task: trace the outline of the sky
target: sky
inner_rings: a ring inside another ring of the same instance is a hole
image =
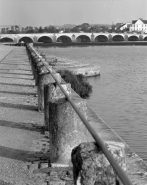
[[[146,12],[147,4],[147,0],[0,0],[0,25],[11,25],[32,26],[43,26],[55,25],[72,24],[76,24],[76,25],[84,23],[95,24],[111,24],[130,22],[139,18],[144,18],[142,19],[147,20],[147,10]]]

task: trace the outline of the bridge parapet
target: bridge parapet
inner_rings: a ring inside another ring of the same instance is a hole
[[[41,33],[23,34],[1,34],[0,37],[1,40],[5,38],[11,39],[12,41],[17,43],[25,40],[29,42],[44,42],[45,39],[47,39],[46,43],[47,42],[87,42],[104,42],[118,41],[126,41],[130,40],[135,41],[140,41],[147,40],[147,34],[143,34],[127,33],[102,33],[104,32],[96,33],[88,33],[83,32],[79,33]]]

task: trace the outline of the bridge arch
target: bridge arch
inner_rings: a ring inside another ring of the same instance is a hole
[[[115,35],[112,37],[112,41],[124,41],[125,40],[123,36],[121,35]]]
[[[38,38],[37,42],[50,43],[52,43],[53,42],[51,38],[47,36],[40,36],[42,37]]]
[[[89,36],[85,35],[79,35],[76,39],[76,41],[81,43],[84,42],[91,42],[91,38]]]
[[[147,41],[147,36],[145,37],[144,37],[143,41]]]
[[[15,41],[11,38],[7,37],[4,37],[0,39],[0,42],[13,42]]]
[[[26,43],[33,43],[33,39],[29,37],[25,36],[21,38],[20,37],[19,42],[24,41]]]
[[[139,41],[139,38],[137,36],[133,35],[128,37],[128,41]]]
[[[108,37],[104,35],[99,35],[95,38],[95,42],[108,42]]]
[[[61,37],[60,35],[57,39],[57,42],[67,43],[71,43],[72,41],[72,40],[69,36],[63,35]]]

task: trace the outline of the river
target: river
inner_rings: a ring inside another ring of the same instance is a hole
[[[89,99],[87,100],[91,108],[120,135],[131,148],[142,158],[147,161],[147,47],[145,46],[88,46],[86,47],[57,47],[41,48],[47,54],[53,55],[82,62],[95,64],[101,66],[101,74],[100,76],[88,78],[88,80],[93,87],[93,91]]]

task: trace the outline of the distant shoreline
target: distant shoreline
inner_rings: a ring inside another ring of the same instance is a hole
[[[89,42],[81,43],[57,43],[59,42],[55,43],[43,43],[39,42],[33,43],[33,47],[34,46],[38,47],[36,46],[49,47],[63,47],[76,46],[74,47],[79,46],[79,47],[82,46],[80,47],[85,46],[85,47],[88,46],[147,46],[147,41],[118,41],[118,42],[116,41],[114,42],[101,42],[93,43]],[[0,43],[3,45],[19,46],[21,46],[21,43],[2,43],[4,44]]]
[[[143,45],[147,46],[147,41],[128,41],[124,42],[124,41],[122,42],[106,42],[90,43],[91,42],[87,43],[35,43],[32,45],[36,46],[49,47],[58,46],[56,47],[61,47],[76,46],[132,46],[141,45],[139,46]]]

